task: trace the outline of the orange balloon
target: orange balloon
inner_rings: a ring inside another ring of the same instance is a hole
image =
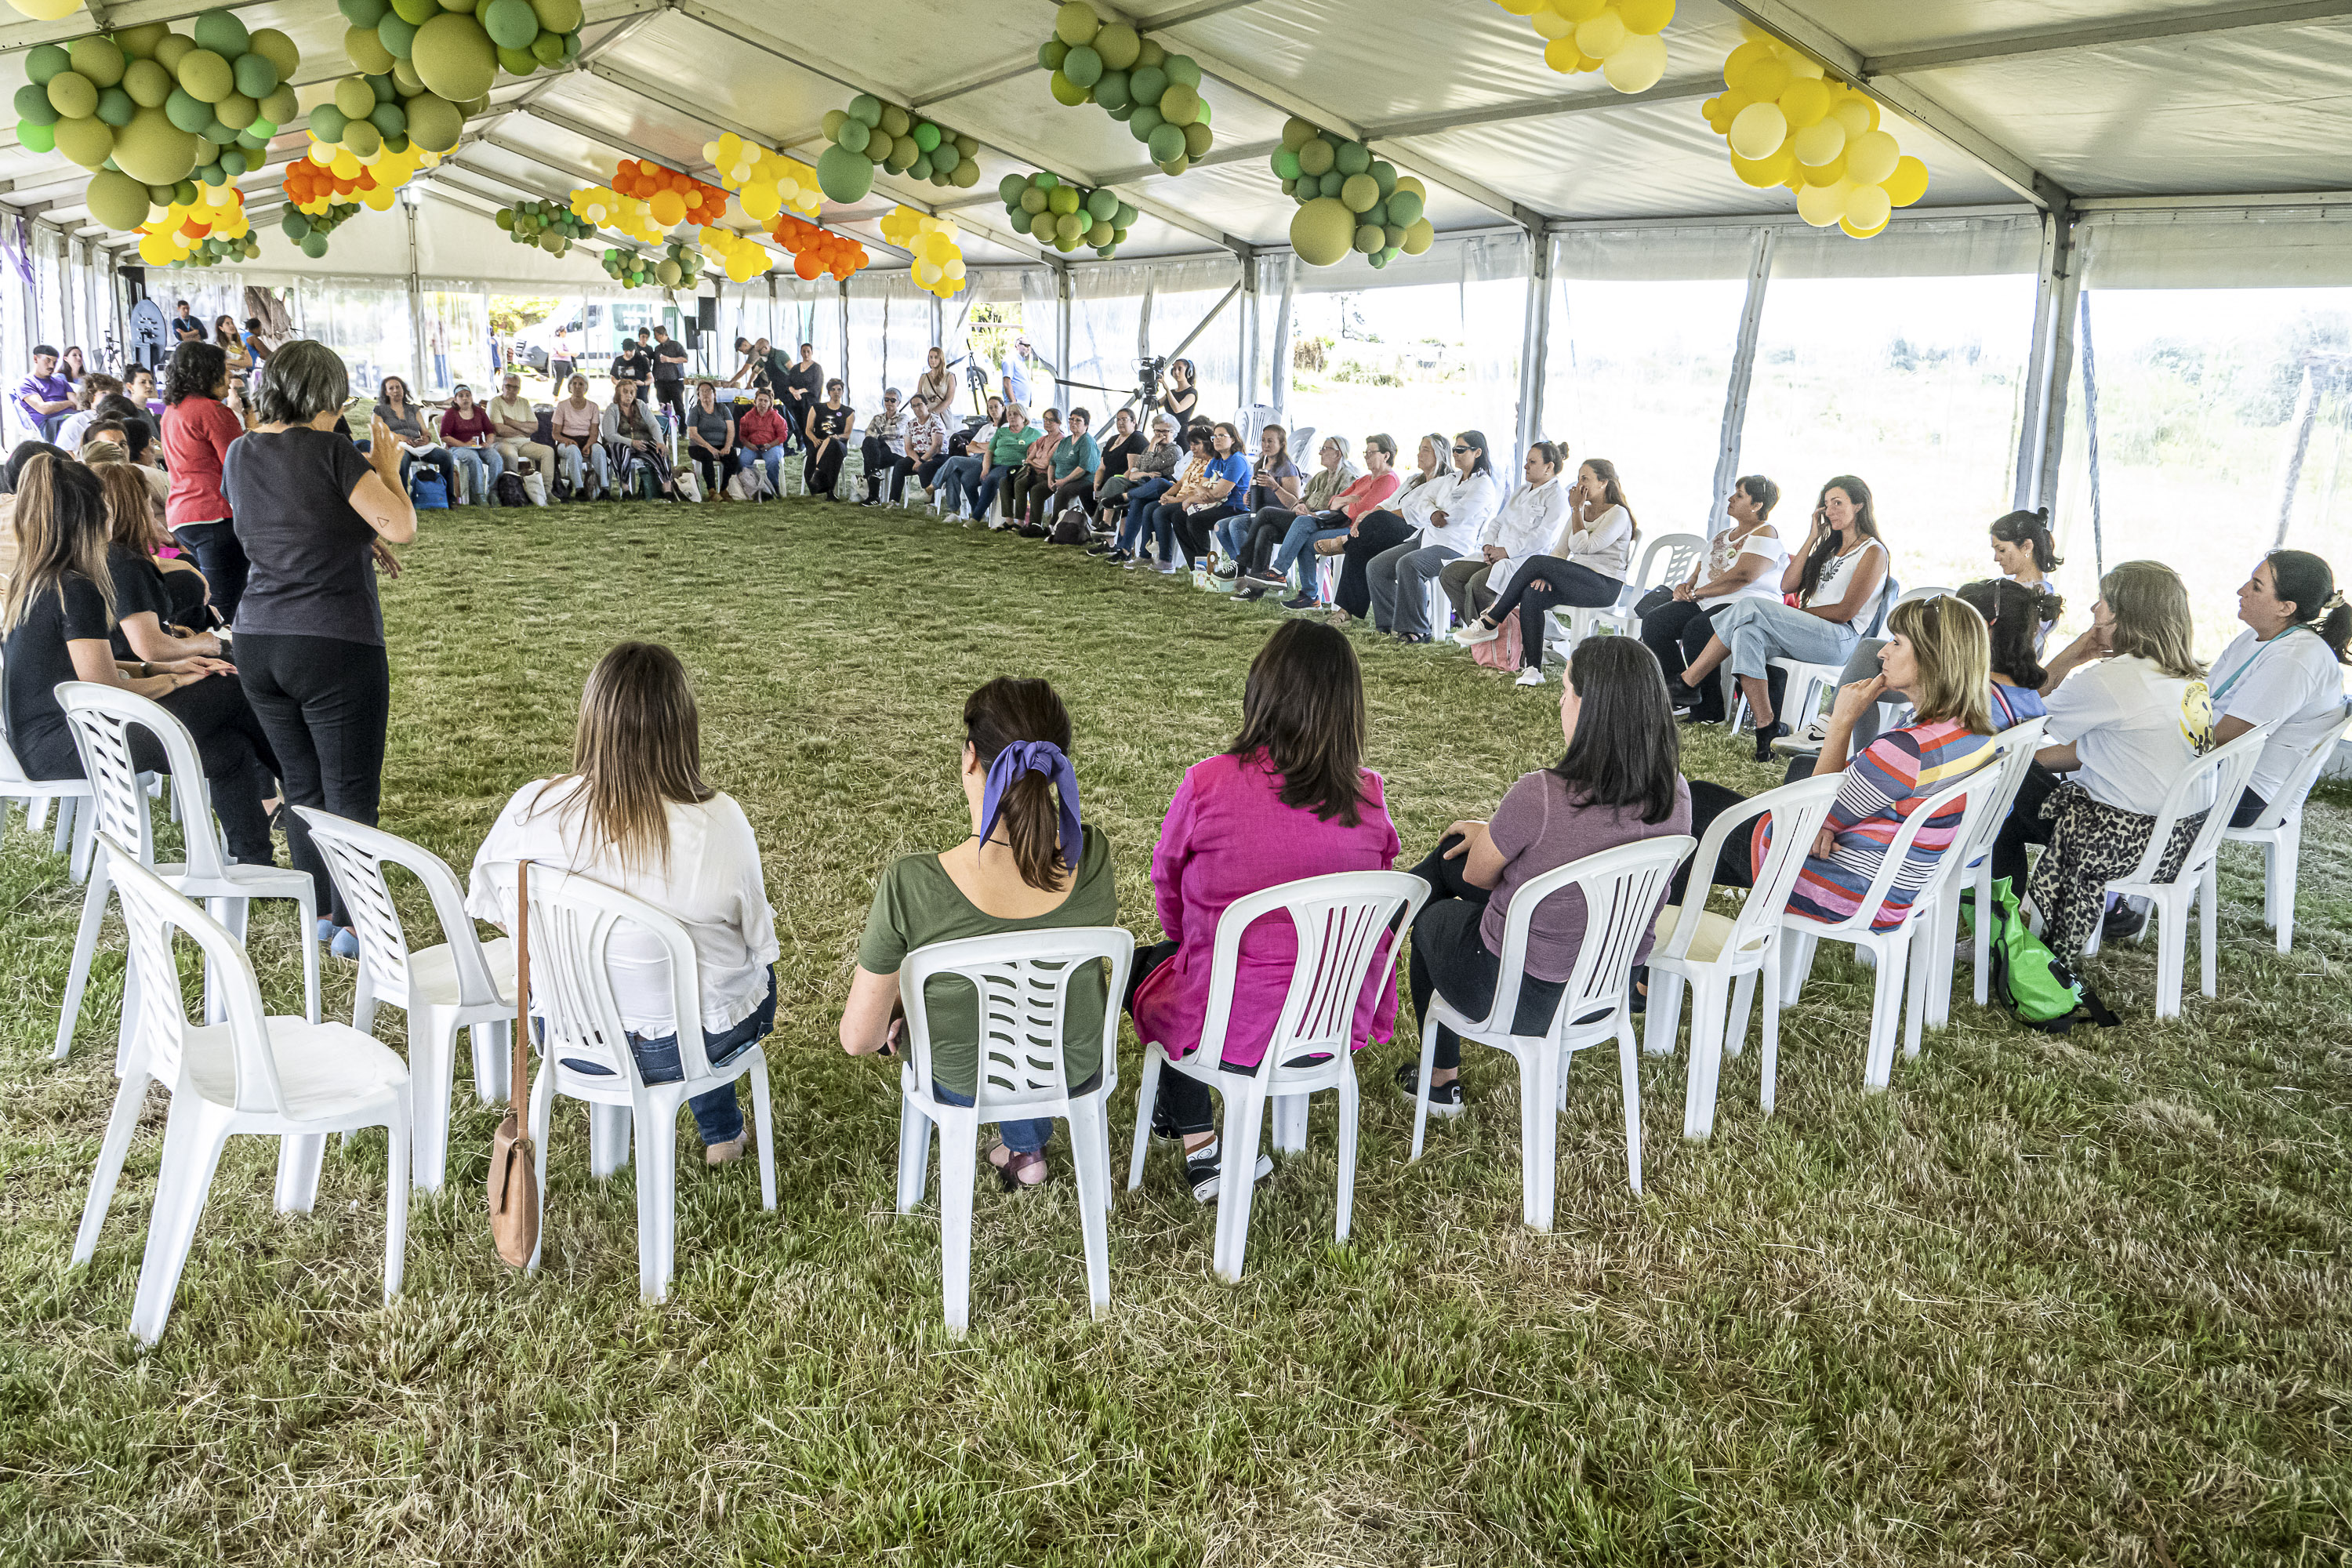
[[[823,270],[812,254],[803,253],[795,258],[793,269],[795,275],[803,280],[814,280]]]

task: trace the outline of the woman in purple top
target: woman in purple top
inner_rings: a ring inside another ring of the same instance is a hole
[[[1457,821],[1415,872],[1435,889],[1413,924],[1409,978],[1417,1018],[1425,1018],[1432,996],[1440,993],[1464,1016],[1481,1018],[1494,1003],[1508,909],[1517,891],[1530,880],[1575,860],[1654,837],[1690,833],[1692,793],[1680,773],[1677,732],[1662,671],[1654,653],[1634,637],[1586,638],[1570,658],[1559,710],[1567,752],[1554,767],[1524,774],[1508,789],[1490,821]],[[1576,963],[1588,921],[1582,893],[1571,888],[1548,900],[1531,917],[1515,1032],[1540,1034],[1548,1028]],[[1430,1112],[1451,1117],[1463,1110],[1458,1036],[1441,1027],[1436,1038]],[[1402,1064],[1395,1079],[1409,1097],[1418,1089],[1418,1058]],[[1652,939],[1644,934],[1634,962],[1645,959]]]
[[[1280,883],[1325,874],[1391,868],[1402,844],[1386,811],[1381,779],[1360,765],[1367,727],[1360,673],[1349,639],[1324,623],[1292,619],[1274,630],[1246,678],[1242,730],[1232,747],[1189,768],[1167,814],[1151,862],[1158,912],[1167,941],[1138,951],[1127,1005],[1141,1040],[1157,1040],[1172,1058],[1198,1049],[1207,1009],[1216,925],[1234,900]],[[1263,1058],[1294,971],[1297,937],[1288,918],[1275,916],[1255,922],[1241,938],[1223,1068],[1252,1073]],[[1183,1139],[1188,1183],[1202,1203],[1217,1196],[1221,1157],[1207,1087],[1173,1071],[1160,1076],[1154,1132]],[[1397,1002],[1392,948],[1380,956],[1353,1017],[1355,1043],[1392,1034]]]

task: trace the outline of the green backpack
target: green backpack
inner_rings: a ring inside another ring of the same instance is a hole
[[[2024,1024],[2047,1032],[2063,1033],[2084,1017],[2103,1027],[2114,1026],[2120,1021],[2101,1003],[2095,992],[2074,974],[2070,967],[2033,932],[2020,912],[2017,897],[2008,877],[1992,881],[1992,908],[1989,943],[1990,964],[1988,994],[2006,1003]],[[1973,889],[1961,893],[1963,915],[1973,921]]]

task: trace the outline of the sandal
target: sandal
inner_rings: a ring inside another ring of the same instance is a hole
[[[1047,1176],[1046,1162],[1043,1152],[1023,1153],[1014,1152],[1000,1142],[990,1149],[986,1156],[988,1163],[996,1172],[1003,1188],[1009,1193],[1042,1186]]]

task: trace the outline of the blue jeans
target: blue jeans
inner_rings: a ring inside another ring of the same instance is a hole
[[[985,520],[1000,493],[1012,478],[1024,465],[1016,464],[993,466],[971,486],[973,518]]]
[[[1270,563],[1269,571],[1286,577],[1314,540],[1347,536],[1349,528],[1319,526],[1322,520],[1318,515],[1304,515],[1293,523]],[[1302,592],[1311,598],[1319,598],[1319,578],[1314,568],[1314,558],[1308,556],[1308,568],[1304,574]]]
[[[584,499],[589,472],[593,472],[596,487],[608,493],[611,489],[610,458],[601,442],[593,443],[585,451],[575,443],[559,440],[556,449],[560,473],[572,483],[574,500]]]
[[[968,508],[974,500],[982,459],[976,457],[965,455],[949,458],[939,468],[934,488],[943,492],[943,510],[950,511]]]
[[[777,1002],[775,982],[772,972],[765,998],[753,1013],[728,1031],[705,1032],[706,1057],[714,1068],[725,1065],[772,1031]],[[743,1135],[744,1126],[734,1081],[688,1100],[700,1137],[706,1146],[732,1141]],[[677,1034],[650,1038],[631,1033],[627,1039],[642,1077],[648,1083],[675,1082],[683,1076]],[[586,1074],[609,1075],[610,1068],[575,1058],[565,1058],[563,1066]]]
[[[1173,479],[1164,477],[1154,477],[1133,485],[1126,493],[1127,509],[1124,521],[1118,539],[1118,547],[1132,554],[1138,552],[1142,542],[1146,528],[1152,519],[1158,499],[1172,487]]]
[[[765,466],[769,489],[772,494],[781,496],[781,475],[785,448],[780,444],[764,447],[747,445],[738,449],[737,461],[740,468],[747,468],[755,463]]]
[[[1053,1125],[1053,1118],[1009,1121],[998,1123],[1000,1140],[1007,1149],[1017,1154],[1041,1153],[1049,1146]],[[934,1097],[943,1104],[968,1108],[975,1104],[974,1096],[954,1092],[934,1079],[931,1088]],[[1101,1079],[1098,1070],[1083,1083],[1072,1086],[1071,1094],[1076,1095],[1090,1092]]]
[[[493,447],[461,447],[445,448],[456,466],[470,476],[471,492],[476,505],[494,504],[493,489],[497,480],[505,469],[505,458]],[[451,500],[453,505],[459,504],[459,498],[453,493]]]
[[[1242,560],[1249,533],[1255,522],[1255,511],[1244,510],[1216,524],[1214,533],[1228,557],[1237,563]]]
[[[1764,679],[1771,658],[1789,658],[1811,663],[1842,666],[1859,639],[1852,627],[1814,616],[1775,601],[1743,597],[1726,605],[1714,615],[1714,636],[1726,643],[1729,654],[1726,663],[1734,676]]]

